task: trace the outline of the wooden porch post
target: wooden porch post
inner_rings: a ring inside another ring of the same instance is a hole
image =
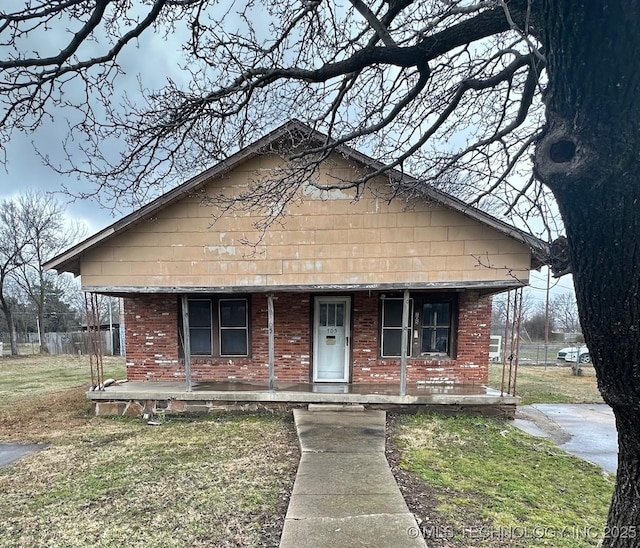
[[[275,388],[275,342],[274,319],[274,307],[273,294],[269,293],[267,296],[268,308],[268,356],[269,378],[269,390],[273,392]]]
[[[409,290],[405,290],[403,297],[402,325],[401,342],[401,360],[400,383],[400,396],[406,396],[407,374],[406,370],[407,368],[407,347],[409,339],[409,335],[408,331],[409,327],[410,295]]]
[[[182,319],[183,327],[183,345],[185,369],[186,387],[186,392],[191,392],[192,390],[191,365],[190,356],[191,356],[190,343],[190,331],[188,303],[188,299],[186,293],[181,296]]]

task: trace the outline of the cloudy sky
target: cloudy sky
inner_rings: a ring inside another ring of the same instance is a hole
[[[44,166],[34,150],[30,139],[25,136],[19,136],[11,145],[9,152],[9,163],[6,171],[0,171],[0,198],[10,197],[26,189],[37,189],[54,192],[60,192],[57,196],[60,201],[67,204],[66,209],[68,216],[83,221],[87,228],[88,234],[92,234],[123,216],[125,212],[114,216],[110,210],[94,201],[80,200],[69,202],[70,198],[61,191],[63,185],[73,189],[79,189],[84,183],[71,177],[61,176]],[[531,279],[531,292],[534,299],[542,304],[545,298],[547,279],[547,272],[544,268],[541,272],[532,272]],[[570,276],[566,276],[559,280],[551,279],[552,295],[560,293],[573,293],[572,281]],[[48,139],[56,137],[55,127],[50,129],[41,136],[34,136],[34,139]]]
[[[76,177],[60,175],[44,165],[36,150],[50,157],[52,163],[59,164],[64,158],[62,143],[68,134],[67,118],[74,113],[49,107],[48,112],[54,116],[54,120],[44,123],[34,134],[15,133],[6,148],[6,164],[0,167],[0,199],[10,198],[28,189],[36,189],[55,193],[60,202],[65,204],[68,216],[86,223],[90,234],[110,224],[129,212],[123,211],[116,213],[94,200],[74,201],[61,190],[66,187],[73,191],[87,191],[91,188],[86,181],[80,180]],[[114,104],[121,103],[126,89],[127,96],[135,98],[138,94],[139,78],[147,88],[159,89],[169,77],[179,82],[183,77],[178,65],[182,60],[180,48],[186,28],[179,28],[177,37],[168,42],[164,34],[148,31],[142,35],[136,43],[125,47],[118,58],[119,64],[124,73],[118,80],[113,99]],[[32,32],[21,47],[24,52],[36,51],[41,56],[51,55],[67,45],[69,34],[64,31],[68,28],[75,30],[78,24],[73,22],[65,24],[59,22],[43,32]],[[77,53],[81,59],[103,54],[110,46],[110,42],[98,36],[95,41],[86,41]],[[65,96],[73,99],[74,89],[73,84],[65,87]],[[1,49],[0,55],[8,55]]]
[[[33,146],[32,141],[45,143],[47,139],[58,137],[54,128],[46,128],[41,134],[30,137],[18,134],[14,137],[7,151],[8,162],[0,172],[0,198],[5,199],[14,197],[18,194],[30,189],[59,193],[55,195],[61,203],[66,204],[66,211],[69,217],[81,220],[86,224],[90,232],[94,232],[106,226],[115,220],[107,209],[101,207],[94,202],[86,201],[78,201],[70,203],[70,197],[61,192],[64,183],[71,188],[78,188],[78,182],[73,178],[59,175],[44,165],[36,153]]]
[[[0,199],[9,198],[29,189],[35,189],[56,193],[56,197],[65,205],[68,216],[85,224],[89,235],[109,225],[130,211],[124,210],[114,212],[105,204],[101,204],[94,200],[74,200],[62,191],[63,186],[77,192],[91,190],[88,183],[73,176],[60,175],[44,165],[36,150],[49,155],[53,162],[63,158],[61,144],[67,133],[66,112],[58,111],[54,120],[42,126],[36,133],[29,135],[15,133],[6,149],[7,159],[4,169],[0,165]],[[119,103],[125,90],[130,97],[137,95],[138,75],[147,88],[160,88],[168,76],[178,82],[185,79],[179,68],[182,57],[180,50],[181,43],[180,36],[184,36],[186,29],[178,29],[178,36],[169,41],[162,35],[147,31],[134,47],[125,48],[118,61],[125,74],[114,94],[114,104]],[[62,46],[66,37],[63,32],[48,29],[46,37],[31,35],[28,49],[44,51],[50,54],[54,45]],[[539,273],[532,273],[532,286],[536,300],[544,300],[547,280],[546,269]],[[571,277],[565,277],[560,280],[552,280],[553,292],[573,292]],[[87,49],[100,48],[99,43],[86,45]]]

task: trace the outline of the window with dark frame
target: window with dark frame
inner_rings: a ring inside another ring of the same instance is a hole
[[[408,357],[435,355],[444,355],[451,356],[454,351],[452,339],[454,316],[454,298],[416,293],[412,295],[410,300],[409,333],[407,352]],[[387,297],[381,299],[381,323],[380,334],[381,338],[380,355],[384,358],[396,358],[401,356],[402,317],[403,298],[398,297]]]
[[[220,299],[218,303],[219,305],[219,329],[220,351],[220,356],[244,356],[248,355],[248,328],[247,299]]]
[[[403,298],[383,298],[382,303],[381,326],[381,357],[397,357],[401,355],[402,322],[403,302]],[[407,356],[411,356],[411,332],[407,341]],[[410,298],[410,305],[409,318],[411,319],[413,315],[413,300]],[[410,320],[409,325],[412,325]]]
[[[249,302],[247,298],[226,298],[213,297],[209,298],[188,298],[189,314],[189,332],[191,351],[191,355],[198,356],[233,357],[243,357],[249,355]]]
[[[443,302],[431,302],[423,304],[422,313],[421,346],[421,353],[442,353],[449,354],[450,344],[451,322],[451,303],[447,301]]]
[[[189,312],[189,330],[191,353],[193,355],[212,355],[212,301],[207,299],[195,300],[188,300]]]

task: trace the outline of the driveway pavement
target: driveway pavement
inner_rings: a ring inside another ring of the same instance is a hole
[[[616,473],[618,448],[617,443],[617,433],[614,416],[610,407],[605,404],[537,404],[519,407],[516,414],[515,425],[532,435],[549,438],[562,449],[576,456],[599,466],[611,473]]]
[[[16,461],[46,448],[46,445],[42,444],[10,444],[0,443],[0,468],[8,466]]]

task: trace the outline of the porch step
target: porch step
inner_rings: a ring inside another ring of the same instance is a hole
[[[313,412],[327,412],[331,411],[340,412],[344,411],[353,412],[363,412],[365,409],[363,405],[359,404],[326,404],[310,403],[308,406],[308,411]]]

